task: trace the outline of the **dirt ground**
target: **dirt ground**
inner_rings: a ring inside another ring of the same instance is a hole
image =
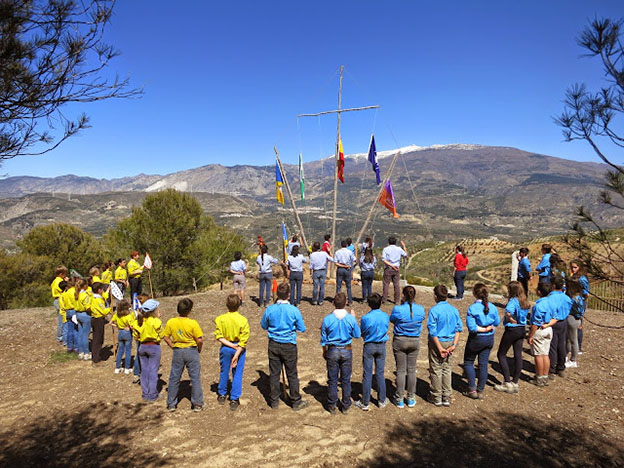
[[[267,407],[268,381],[267,336],[259,324],[263,309],[248,300],[241,311],[250,321],[251,329],[240,409],[235,412],[217,404],[215,391],[218,378],[218,344],[212,337],[215,316],[223,312],[227,290],[215,290],[191,296],[195,303],[194,316],[200,323],[207,338],[201,357],[205,410],[201,413],[191,412],[189,380],[185,373],[181,387],[182,399],[175,413],[166,413],[164,400],[150,405],[141,401],[140,386],[132,384],[132,375],[113,375],[112,336],[107,326],[107,365],[95,368],[83,361],[57,362],[51,355],[62,349],[56,342],[54,308],[0,311],[0,447],[0,467],[115,467],[119,466],[234,467],[310,467],[509,466],[624,466],[624,373],[623,330],[599,328],[586,321],[584,351],[578,367],[542,390],[526,382],[533,372],[533,360],[526,350],[519,395],[498,394],[491,386],[502,379],[494,351],[491,356],[490,377],[484,401],[473,401],[460,394],[466,388],[460,365],[467,334],[463,332],[459,351],[453,359],[453,402],[451,408],[435,407],[425,401],[429,386],[426,353],[426,332],[421,338],[421,351],[418,364],[418,400],[415,408],[375,407],[366,413],[354,407],[346,414],[330,415],[323,407],[326,400],[326,372],[319,341],[321,319],[333,309],[328,301],[321,307],[310,306],[311,285],[305,284],[302,311],[308,331],[299,336],[299,374],[303,396],[312,404],[298,413],[283,404],[274,412]],[[361,340],[354,341],[353,397],[358,399],[361,388]],[[589,310],[588,317],[594,322],[624,326],[624,315]],[[172,354],[169,348],[162,343],[161,391],[165,394]],[[386,369],[388,394],[392,396],[395,369],[389,340]],[[174,316],[178,298],[161,298],[163,321]],[[428,309],[434,304],[431,290],[419,288],[416,300]],[[471,299],[453,302],[464,316]],[[354,307],[358,318],[369,309],[358,302]],[[247,292],[257,295],[257,283],[249,282]],[[334,285],[327,285],[327,295],[334,293]],[[503,333],[501,327],[496,331],[497,341]],[[379,291],[382,285],[375,283],[374,290]],[[391,303],[383,309],[391,312]]]

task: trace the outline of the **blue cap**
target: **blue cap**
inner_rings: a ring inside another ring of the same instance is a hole
[[[150,313],[148,312],[152,312],[155,310],[159,307],[159,302],[153,299],[149,299],[143,303],[141,308],[143,312]]]

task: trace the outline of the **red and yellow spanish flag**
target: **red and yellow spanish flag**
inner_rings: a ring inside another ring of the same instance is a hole
[[[345,161],[343,147],[342,142],[340,137],[339,142],[339,155],[337,163],[338,169],[337,176],[339,180],[343,183],[345,182],[344,175],[344,171]]]
[[[390,180],[388,179],[385,183],[382,191],[378,199],[378,201],[381,205],[385,207],[392,213],[394,218],[400,218],[396,211],[396,205],[392,187]]]

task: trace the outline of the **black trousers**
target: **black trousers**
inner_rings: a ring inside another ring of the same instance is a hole
[[[549,350],[550,366],[549,373],[556,373],[565,370],[566,347],[567,331],[567,320],[559,320],[553,327],[553,336]]]
[[[93,334],[91,346],[92,354],[92,361],[96,363],[101,361],[101,356],[100,356],[104,338],[104,333],[106,320],[103,316],[98,318],[92,318],[91,323]]]
[[[528,288],[528,278],[518,278],[518,282],[520,282],[524,289],[526,295],[528,296],[529,293]]]
[[[519,327],[506,327],[500,342],[497,354],[497,356],[503,372],[504,378],[506,382],[512,381],[517,384],[523,367],[522,348],[525,335],[525,329],[524,325]],[[511,347],[513,347],[514,359],[514,375],[512,379],[506,354]]]
[[[288,343],[279,343],[269,338],[268,347],[268,352],[270,375],[270,402],[271,406],[278,406],[280,397],[280,377],[282,365],[284,365],[289,387],[291,404],[295,404],[301,400],[301,396],[299,390],[299,381],[297,371],[297,348],[296,344]]]
[[[132,300],[134,296],[134,294],[140,295],[142,292],[142,282],[141,277],[134,277],[129,279],[130,295],[130,299]]]

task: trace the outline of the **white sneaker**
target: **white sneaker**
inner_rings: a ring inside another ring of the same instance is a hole
[[[114,373],[116,374],[120,374],[122,370],[122,368],[115,368]]]
[[[85,360],[92,360],[92,353],[87,353],[89,354],[85,354]]]
[[[565,367],[568,368],[578,368],[578,363],[575,361],[569,361],[565,363]]]
[[[131,374],[133,369],[129,368],[127,368],[124,370],[124,374],[129,375],[127,374]]]
[[[78,360],[83,360],[84,358],[84,353],[79,353],[78,356]]]

